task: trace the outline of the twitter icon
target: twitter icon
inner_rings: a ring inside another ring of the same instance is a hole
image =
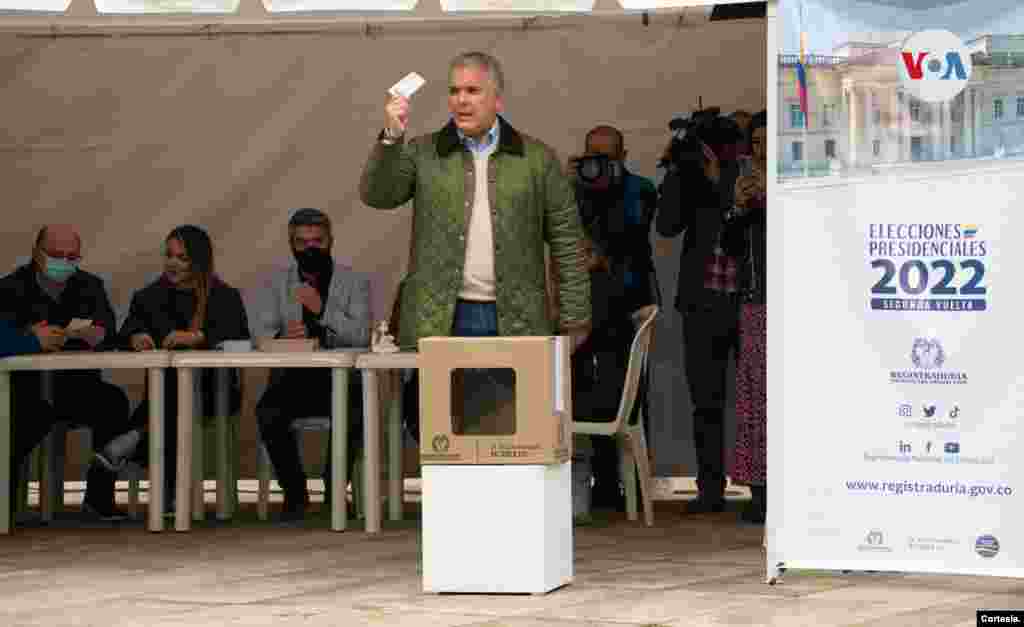
[[[924,405],[923,408],[924,418],[930,418],[934,417],[936,410],[936,405]]]

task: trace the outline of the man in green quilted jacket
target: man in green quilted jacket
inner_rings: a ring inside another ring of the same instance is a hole
[[[572,337],[574,349],[589,335],[591,311],[589,280],[581,252],[582,233],[574,192],[553,149],[520,132],[497,114],[503,110],[504,79],[499,62],[487,53],[473,52],[458,55],[450,65],[448,106],[453,118],[440,131],[405,141],[410,102],[399,95],[391,98],[385,108],[385,126],[372,150],[360,182],[361,198],[369,207],[392,210],[413,199],[413,237],[409,271],[401,290],[399,344],[412,349],[420,338],[435,336],[518,336],[564,334]],[[558,287],[558,323],[550,319],[546,286],[545,243],[549,245]]]
[[[415,348],[419,339],[434,336],[543,336],[557,334],[571,336],[573,351],[589,336],[591,325],[590,284],[581,249],[583,235],[573,189],[553,149],[520,132],[498,115],[503,109],[504,76],[499,61],[487,53],[471,52],[459,55],[450,63],[448,106],[452,119],[440,131],[405,141],[410,101],[394,95],[385,106],[385,123],[359,182],[362,201],[375,209],[394,209],[413,199],[413,232],[408,272],[400,290],[398,342],[405,349]],[[462,408],[453,408],[466,432],[490,433],[483,421],[499,401],[508,400],[512,383],[510,371],[461,372]],[[545,244],[549,246],[553,269],[557,303],[548,302]],[[418,441],[418,408],[406,406],[407,424]],[[405,397],[418,400],[414,380]],[[557,322],[548,314],[557,308]]]

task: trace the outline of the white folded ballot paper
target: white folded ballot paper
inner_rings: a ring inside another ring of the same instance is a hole
[[[89,328],[94,322],[90,319],[73,318],[66,327],[66,332],[78,332]]]
[[[401,96],[408,99],[425,84],[425,79],[416,72],[411,72],[388,90],[389,94],[393,96]]]

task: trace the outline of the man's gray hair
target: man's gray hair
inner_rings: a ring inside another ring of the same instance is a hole
[[[496,88],[497,94],[502,95],[504,88],[504,75],[499,61],[493,56],[487,53],[478,51],[461,53],[450,62],[449,73],[453,72],[456,68],[473,67],[481,68],[485,70]]]

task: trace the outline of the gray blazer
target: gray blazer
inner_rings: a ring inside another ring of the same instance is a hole
[[[369,347],[371,321],[369,280],[345,266],[336,263],[327,300],[320,322],[330,329],[325,348]],[[297,265],[294,261],[285,269],[275,271],[270,277],[266,285],[258,293],[249,311],[251,331],[254,339],[274,337],[285,332],[288,321],[302,321],[302,307],[294,300],[293,291],[303,283],[298,271]]]

